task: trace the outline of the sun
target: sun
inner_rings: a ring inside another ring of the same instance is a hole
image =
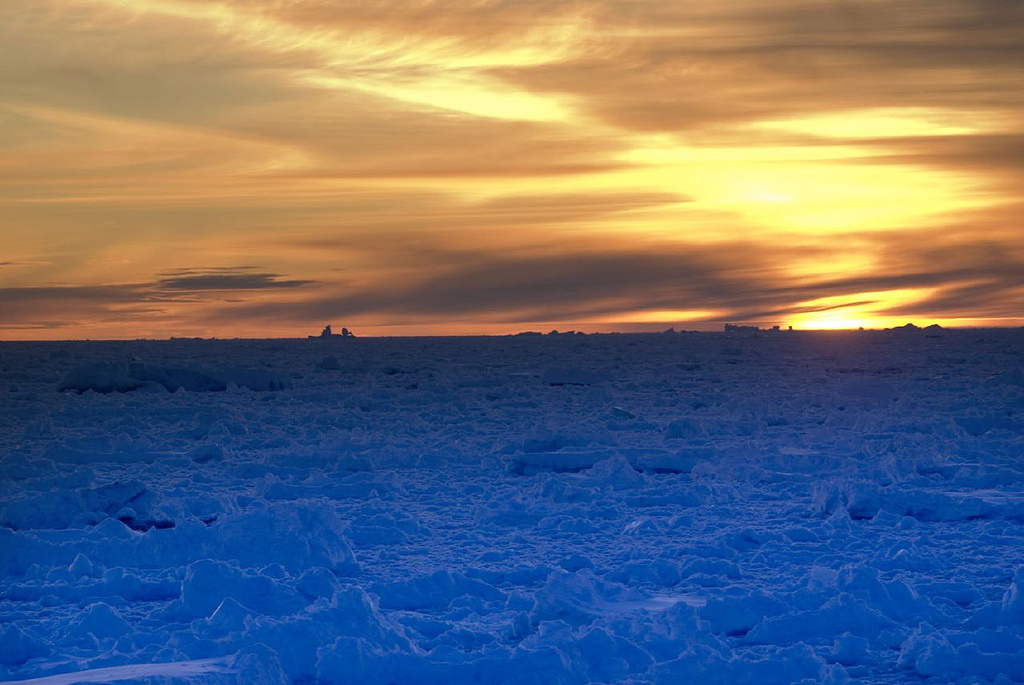
[[[863,328],[883,328],[906,323],[902,315],[894,312],[925,300],[936,291],[929,288],[907,288],[893,290],[865,292],[848,295],[823,297],[801,302],[800,306],[803,311],[792,316],[788,323],[795,328],[809,330],[843,330]]]
[[[812,330],[842,330],[864,328],[870,327],[870,322],[865,318],[843,314],[828,315],[826,314],[817,314],[802,319],[798,322],[794,323],[794,327]]]

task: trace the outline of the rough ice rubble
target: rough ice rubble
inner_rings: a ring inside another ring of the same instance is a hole
[[[73,390],[79,393],[90,391],[102,393],[140,391],[158,392],[163,391],[174,392],[181,389],[191,392],[213,392],[226,390],[232,385],[256,391],[270,391],[283,390],[293,386],[290,379],[263,369],[223,369],[207,370],[162,366],[133,361],[100,361],[73,368],[63,376],[56,388],[61,391]]]
[[[0,486],[0,679],[40,677],[73,670],[110,668],[127,677],[188,682],[388,681],[607,682],[772,682],[1021,681],[1021,437],[1020,332],[946,332],[940,340],[914,334],[778,335],[739,339],[700,335],[394,341],[352,340],[339,364],[323,365],[323,349],[296,342],[0,346],[4,399]],[[121,355],[169,368],[267,368],[294,386],[276,393],[54,393],[54,381],[69,369]],[[591,384],[548,384],[543,375],[550,369],[593,369]],[[209,671],[188,672],[181,664],[209,664]]]

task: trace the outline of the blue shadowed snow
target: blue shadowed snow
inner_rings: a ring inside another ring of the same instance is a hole
[[[529,336],[490,338],[0,344],[0,681],[214,683],[358,682],[661,683],[1024,682],[1024,331],[989,331]]]

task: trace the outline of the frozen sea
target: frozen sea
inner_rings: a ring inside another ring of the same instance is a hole
[[[765,683],[1024,682],[1024,330],[896,330],[834,333],[791,332],[320,340],[0,343],[0,681],[158,683]]]

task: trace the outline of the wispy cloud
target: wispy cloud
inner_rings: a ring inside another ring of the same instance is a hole
[[[191,292],[245,290],[290,289],[309,285],[315,282],[310,280],[282,280],[279,274],[254,271],[252,267],[223,267],[211,269],[181,269],[165,273],[152,287],[156,290]]]
[[[881,315],[924,314],[939,318],[1014,318],[1024,304],[1024,252],[989,244],[966,250],[952,239],[947,245],[925,246],[922,234],[891,240],[884,236],[871,237],[870,253],[882,256],[871,271],[848,277],[794,277],[786,266],[796,260],[828,260],[832,255],[826,247],[770,247],[746,243],[699,245],[648,245],[632,248],[616,244],[570,249],[566,246],[546,252],[509,254],[486,251],[433,256],[433,272],[408,274],[405,278],[363,286],[328,287],[299,300],[226,307],[215,315],[246,321],[351,319],[370,316],[390,324],[404,319],[457,321],[476,320],[507,323],[541,321],[595,321],[642,310],[715,312],[704,319],[719,320],[783,321],[794,315],[873,305]],[[911,307],[890,304],[885,298],[863,299],[863,294],[910,290],[928,292]],[[822,298],[847,298],[840,304],[805,304]]]
[[[0,309],[8,319],[3,323],[15,330],[30,328],[90,328],[97,323],[115,328],[124,325],[136,325],[148,321],[161,321],[173,326],[188,318],[188,312],[196,308],[231,301],[232,294],[261,292],[270,293],[292,290],[312,285],[314,281],[286,279],[277,274],[258,271],[255,267],[224,267],[212,269],[185,268],[166,272],[164,277],[152,282],[138,283],[121,283],[87,286],[63,284],[28,286],[0,287]]]

